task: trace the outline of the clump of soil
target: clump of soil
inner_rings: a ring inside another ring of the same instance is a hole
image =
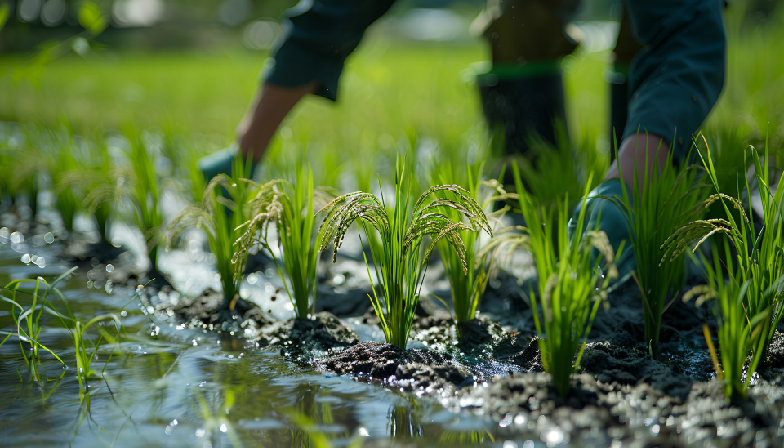
[[[312,355],[319,352],[342,348],[353,345],[359,342],[357,335],[349,328],[342,324],[338,318],[331,313],[322,311],[308,319],[292,319],[285,321],[279,321],[260,329],[261,335],[258,342],[260,346],[282,346],[281,353],[286,354],[304,353]]]
[[[532,338],[524,336],[519,334],[506,334],[493,348],[493,355],[495,359],[517,365],[530,372],[543,372],[544,368],[541,359],[541,355],[538,348],[538,338]]]
[[[83,264],[87,263],[116,264],[119,257],[128,250],[124,248],[115,246],[106,242],[93,242],[85,238],[73,238],[68,240],[62,254],[63,260],[69,262]]]
[[[259,307],[239,297],[231,310],[230,303],[225,300],[223,294],[209,288],[199,296],[191,300],[164,301],[156,307],[158,311],[164,312],[168,315],[173,315],[179,320],[195,326],[204,326],[211,330],[234,331],[240,327],[247,328],[250,323],[256,328],[262,328],[274,323],[273,319],[264,314]]]
[[[455,361],[453,357],[447,354],[416,349],[404,350],[392,344],[369,342],[363,342],[352,346],[340,353],[327,358],[314,360],[311,364],[319,370],[331,371],[341,375],[348,374],[404,390],[422,390],[433,392],[445,387],[471,384],[475,381],[474,372]]]
[[[202,295],[192,300],[173,303],[169,301],[161,303],[156,307],[157,311],[176,318],[193,326],[213,330],[236,333],[255,340],[260,347],[282,347],[282,352],[287,353],[295,352],[312,354],[323,351],[349,346],[358,342],[358,338],[353,331],[341,323],[339,319],[329,312],[321,312],[308,319],[292,319],[285,321],[275,321],[256,305],[241,298],[237,299],[232,310],[221,293],[208,288]]]

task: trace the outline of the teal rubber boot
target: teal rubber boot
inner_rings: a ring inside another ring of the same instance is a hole
[[[624,183],[619,179],[612,179],[602,183],[589,193],[585,202],[587,208],[584,228],[577,229],[578,216],[581,210],[582,202],[576,207],[568,224],[568,233],[570,242],[577,231],[584,233],[589,230],[596,230],[605,232],[615,254],[623,243],[623,249],[616,261],[616,266],[618,270],[618,278],[612,283],[621,284],[627,280],[636,267],[634,252],[631,242],[631,235],[625,214],[614,202],[606,198],[616,198],[620,202],[623,198],[623,188],[627,188],[627,194],[631,199],[631,193]]]
[[[217,151],[199,160],[198,166],[204,176],[206,182],[208,182],[217,175],[222,173],[231,176],[234,160],[238,153],[237,147],[232,145],[228,148]],[[251,169],[250,179],[254,176],[258,163],[254,163]]]

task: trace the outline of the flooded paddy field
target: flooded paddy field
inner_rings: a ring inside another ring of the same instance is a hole
[[[635,290],[628,283],[611,294],[611,307],[598,315],[582,361],[583,373],[573,377],[573,391],[564,399],[558,397],[542,368],[528,306],[514,275],[503,276],[488,287],[474,339],[458,345],[454,325],[443,307],[423,300],[407,351],[386,344],[366,296],[368,283],[360,275],[364,267],[348,249],[335,265],[324,259],[320,269],[320,308],[336,312],[319,312],[309,324],[284,323],[294,316],[277,274],[263,257],[245,280],[243,304],[223,318],[220,302],[207,300],[217,280],[196,234],[185,250],[174,250],[160,256],[160,273],[144,273],[142,258],[132,254],[139,236],[118,225],[113,243],[132,251],[113,255],[111,260],[73,258],[74,242],[91,238],[89,230],[73,235],[70,241],[54,238],[45,226],[11,222],[27,231],[22,241],[5,236],[0,247],[0,284],[22,278],[53,278],[74,266],[80,267],[59,286],[76,318],[84,322],[106,312],[117,315],[125,332],[113,343],[106,343],[94,354],[96,374],[81,389],[77,380],[73,342],[53,316],[44,316],[40,342],[62,358],[65,366],[48,354],[42,355],[42,382],[31,382],[15,337],[0,348],[3,446],[350,446],[466,446],[476,444],[504,447],[565,446],[678,446],[706,442],[716,446],[779,446],[782,442],[782,339],[773,339],[770,365],[751,383],[749,403],[725,403],[699,328],[708,310],[679,303],[663,323],[663,362],[650,360],[640,339],[643,325]],[[436,264],[424,290],[436,293],[448,287]],[[0,319],[5,331],[15,331],[6,309]],[[64,305],[54,298],[51,305],[58,310]],[[145,279],[159,275],[167,281]]]

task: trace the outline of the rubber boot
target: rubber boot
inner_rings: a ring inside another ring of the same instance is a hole
[[[529,152],[531,143],[538,139],[555,146],[559,137],[555,124],[560,123],[561,132],[565,132],[566,127],[565,99],[562,73],[558,62],[542,62],[519,67],[500,67],[496,65],[493,70],[477,76],[476,80],[479,91],[483,112],[489,128],[503,137],[503,155],[525,155]]]
[[[628,102],[629,98],[628,85],[628,65],[616,62],[606,77],[609,84],[610,98],[610,128],[609,132],[610,152],[610,162],[615,161],[616,150],[620,145],[627,122],[628,114]]]

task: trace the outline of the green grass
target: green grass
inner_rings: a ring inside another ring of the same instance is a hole
[[[204,191],[201,205],[192,205],[185,208],[169,225],[166,231],[166,247],[170,247],[173,240],[185,230],[194,227],[201,229],[206,233],[210,249],[215,258],[225,300],[229,303],[232,310],[239,297],[239,290],[248,255],[246,251],[235,252],[235,244],[243,235],[241,228],[249,219],[247,203],[250,195],[249,184],[239,179],[250,177],[251,164],[243,162],[240,157],[235,157],[232,176],[220,174],[211,180]]]
[[[238,241],[238,251],[236,257],[246,252],[254,245],[260,244],[272,255],[298,318],[303,319],[314,313],[317,281],[316,272],[321,235],[315,232],[314,195],[323,196],[323,191],[314,188],[313,171],[301,164],[291,182],[283,180],[273,180],[261,185],[253,184],[257,191],[250,201],[249,220],[242,225],[244,232]],[[283,266],[270,246],[267,231],[270,223],[274,223],[277,229],[278,243],[282,250]],[[289,282],[284,281],[287,275]]]
[[[394,202],[388,203],[383,194],[380,200],[370,193],[356,192],[338,197],[324,207],[325,218],[319,231],[322,239],[320,250],[324,249],[330,244],[334,246],[333,260],[350,225],[358,218],[365,234],[376,231],[381,235],[378,244],[371,239],[370,248],[374,264],[375,282],[368,264],[368,276],[373,286],[371,300],[382,327],[387,342],[405,349],[429,258],[439,240],[443,239],[449,242],[452,248],[465,263],[465,246],[458,232],[466,229],[491,231],[486,218],[478,204],[468,196],[468,192],[457,186],[436,186],[429,188],[414,204],[411,192],[412,184],[405,158],[397,158],[394,197]],[[467,218],[472,228],[461,222],[453,222],[442,210],[455,209]],[[425,235],[431,237],[433,241],[425,251],[422,246]]]

